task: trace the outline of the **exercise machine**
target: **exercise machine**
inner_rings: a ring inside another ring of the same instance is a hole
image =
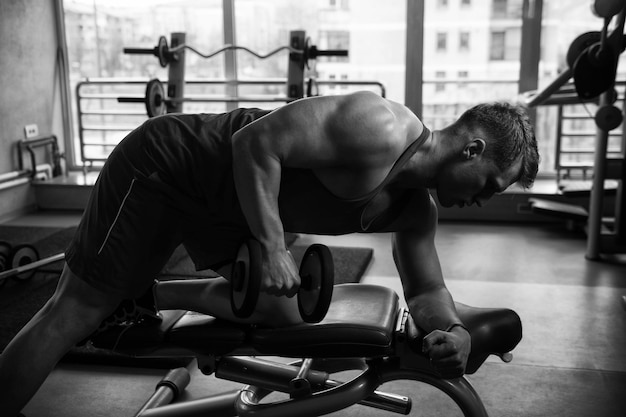
[[[407,396],[379,391],[379,387],[386,382],[409,380],[429,385],[448,395],[465,417],[484,417],[489,416],[477,392],[465,377],[445,379],[440,376],[421,349],[424,332],[416,326],[407,309],[401,306],[397,294],[389,288],[365,284],[336,284],[326,317],[320,323],[306,323],[284,328],[271,328],[233,323],[189,311],[161,311],[163,319],[160,323],[146,323],[127,328],[112,328],[91,340],[92,346],[138,357],[196,358],[197,366],[203,374],[243,384],[243,388],[190,401],[169,403],[182,392],[190,380],[186,367],[169,372],[136,416],[144,417],[241,416],[279,417],[294,416],[317,416],[344,409],[356,404],[398,414],[408,414],[412,407],[420,407]],[[472,349],[465,372],[471,374],[477,371],[490,354],[496,355],[506,362],[512,361],[511,351],[522,338],[521,320],[513,310],[477,308],[457,303],[456,307],[472,338]],[[336,380],[334,375],[346,370],[352,376],[346,381]]]
[[[626,46],[624,31],[624,25],[626,18],[626,6],[623,1],[611,0],[596,0],[593,5],[593,10],[604,22],[601,32],[591,32],[583,34],[573,41],[567,53],[568,68],[561,73],[553,82],[542,91],[528,95],[526,103],[530,106],[587,102],[598,102],[599,105],[595,115],[596,133],[592,188],[591,189],[588,216],[586,210],[561,204],[557,205],[549,201],[538,199],[531,200],[531,207],[538,212],[578,220],[586,220],[587,228],[587,244],[586,257],[591,260],[600,260],[603,254],[626,254],[626,194],[623,189],[626,178],[626,164],[624,154],[626,150],[626,132],[622,133],[621,155],[617,157],[607,158],[609,132],[622,124],[624,110],[615,106],[618,95],[615,89],[617,69],[619,58]],[[616,200],[612,222],[605,222],[604,215],[605,180],[617,181]],[[613,29],[609,31],[609,24],[614,21]],[[573,89],[569,82],[573,78]]]
[[[321,50],[312,45],[304,30],[291,31],[288,46],[282,46],[266,54],[260,54],[246,47],[235,45],[227,45],[211,53],[205,54],[190,46],[185,44],[186,33],[172,33],[170,47],[165,36],[160,37],[157,44],[154,48],[124,48],[124,53],[131,54],[153,55],[157,57],[162,68],[168,67],[167,93],[163,88],[162,83],[157,79],[150,80],[146,88],[145,98],[119,97],[118,101],[127,103],[144,102],[148,116],[152,117],[167,113],[182,112],[184,102],[197,101],[208,101],[204,99],[193,99],[184,97],[185,74],[185,51],[190,50],[203,58],[208,59],[227,51],[238,50],[246,51],[260,59],[265,59],[284,51],[289,51],[287,75],[286,97],[275,97],[270,100],[277,102],[289,102],[304,97],[305,91],[305,72],[311,61],[323,56],[348,56],[348,50]],[[254,102],[265,101],[259,98],[234,97],[229,99],[219,98],[220,102],[228,101],[237,102]]]

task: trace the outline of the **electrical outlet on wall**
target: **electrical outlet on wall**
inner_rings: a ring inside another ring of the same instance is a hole
[[[24,129],[25,135],[27,139],[35,137],[39,135],[38,126],[37,124],[27,124],[29,125],[25,125]]]

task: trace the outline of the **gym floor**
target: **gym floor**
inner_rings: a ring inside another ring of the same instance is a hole
[[[507,307],[516,310],[523,320],[524,338],[513,352],[513,361],[507,365],[496,358],[489,359],[477,373],[468,377],[481,397],[491,417],[567,415],[571,417],[623,417],[626,413],[626,313],[622,307],[621,298],[626,292],[626,258],[602,262],[585,260],[585,236],[570,232],[561,224],[523,224],[442,222],[437,238],[438,251],[448,286],[457,301],[480,307]],[[26,417],[131,416],[140,408],[164,374],[163,370],[60,364],[24,410]],[[349,235],[340,237],[300,236],[300,244],[320,242],[336,246],[364,246],[374,248],[374,259],[362,282],[384,285],[402,292],[390,252],[388,235]],[[192,398],[236,388],[241,385],[203,376],[191,364],[192,380],[185,397]],[[414,383],[407,390],[411,392],[425,392],[414,408],[419,415],[455,415],[445,408],[435,394]],[[6,223],[17,225],[70,226],[78,220],[74,215],[35,215],[21,217]],[[380,411],[355,406],[332,415],[343,416],[382,415]]]

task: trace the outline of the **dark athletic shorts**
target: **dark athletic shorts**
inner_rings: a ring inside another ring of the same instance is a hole
[[[90,197],[89,202],[75,236],[66,252],[66,261],[72,272],[95,288],[127,298],[136,298],[145,293],[164,266],[177,246],[183,244],[198,270],[215,269],[232,262],[240,245],[251,234],[247,228],[217,217],[210,209],[208,203],[185,194],[160,179],[157,168],[141,162],[133,156],[141,146],[133,145],[133,141],[141,141],[141,127],[134,132],[111,154],[101,172]]]

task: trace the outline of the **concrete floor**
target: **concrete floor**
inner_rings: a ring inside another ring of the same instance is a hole
[[[457,301],[476,306],[513,308],[521,316],[524,327],[524,339],[513,352],[514,360],[509,365],[492,358],[475,374],[468,377],[483,400],[490,416],[537,416],[624,417],[626,413],[626,315],[621,305],[621,296],[626,293],[626,260],[614,263],[586,261],[584,236],[569,232],[560,224],[533,224],[441,223],[437,239],[438,251],[449,288]],[[161,370],[60,364],[23,412],[27,417],[82,416],[130,416],[141,407],[165,372]],[[341,237],[301,236],[300,244],[319,242],[337,246],[365,246],[374,248],[374,259],[362,282],[388,286],[402,293],[390,253],[388,235],[350,235]],[[185,396],[190,399],[240,386],[200,374],[192,367],[192,381]],[[412,384],[405,389],[411,394],[420,393],[421,402],[414,408],[422,415],[456,415],[442,405],[445,399],[438,398],[437,393]],[[50,221],[56,226],[72,225],[73,217],[43,218],[39,216],[25,216],[9,224],[44,224]],[[386,414],[355,406],[333,415],[341,416]]]

